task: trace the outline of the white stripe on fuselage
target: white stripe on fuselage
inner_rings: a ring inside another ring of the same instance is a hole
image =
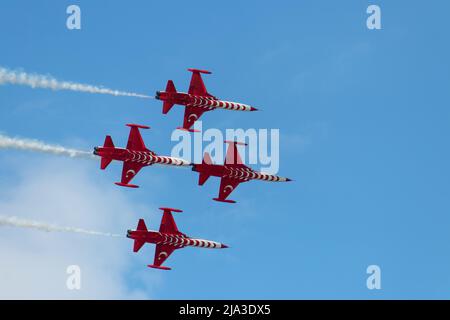
[[[240,103],[225,101],[221,100],[217,100],[213,98],[209,97],[203,97],[191,95],[188,96],[193,100],[193,102],[190,106],[200,107],[210,109],[217,108],[229,110],[242,111],[251,111],[252,107],[248,105]]]
[[[179,247],[191,246],[195,247],[214,248],[221,248],[221,244],[217,242],[208,240],[198,239],[192,239],[187,237],[183,235],[167,234],[161,233],[159,234],[163,237],[162,241],[157,242],[157,244],[168,245]]]
[[[225,166],[227,172],[225,175],[225,177],[233,178],[238,180],[247,181],[251,179],[268,181],[277,182],[286,182],[287,180],[286,178],[254,171],[250,168],[246,167],[237,167]]]
[[[187,166],[191,164],[187,161],[179,158],[164,156],[159,156],[154,153],[147,151],[138,151],[126,149],[129,155],[131,156],[128,161],[140,163],[144,165],[158,164],[178,166]]]

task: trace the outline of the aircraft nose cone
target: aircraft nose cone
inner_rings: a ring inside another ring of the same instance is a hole
[[[254,107],[252,107],[251,106],[250,111],[258,111],[258,109]]]
[[[221,248],[228,248],[230,247],[224,244],[221,244]]]
[[[286,178],[286,180],[287,182],[292,181],[294,181],[292,179],[288,178]]]
[[[180,159],[182,164],[182,165],[187,166],[191,166],[192,165],[191,162],[188,161],[183,159]]]

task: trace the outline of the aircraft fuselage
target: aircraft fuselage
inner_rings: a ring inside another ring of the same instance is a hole
[[[207,248],[218,249],[223,248],[227,248],[227,246],[223,244],[214,241],[199,239],[191,238],[183,234],[168,234],[155,231],[129,230],[127,232],[127,237],[135,240],[139,240],[148,243],[167,245],[173,246],[179,248],[189,246]]]
[[[173,104],[203,108],[209,110],[218,109],[222,109],[238,111],[256,111],[257,109],[251,106],[245,104],[220,100],[213,96],[202,96],[194,95],[182,92],[173,92],[157,91],[155,98],[159,100],[166,101]]]
[[[197,172],[206,174],[209,176],[224,177],[233,178],[239,180],[245,181],[252,180],[259,180],[277,182],[285,182],[291,180],[288,178],[278,176],[255,171],[250,168],[245,166],[239,167],[235,166],[223,165],[209,164],[203,163],[201,164],[194,164],[192,170]]]
[[[139,151],[131,150],[123,148],[109,147],[103,147],[99,146],[94,148],[94,154],[98,156],[115,160],[120,161],[134,162],[138,163],[143,166],[151,165],[156,163],[160,164],[175,165],[189,165],[190,163],[182,159],[164,156],[160,156],[156,155],[153,151]]]

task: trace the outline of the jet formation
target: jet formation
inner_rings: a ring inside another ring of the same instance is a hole
[[[209,154],[205,153],[201,163],[191,163],[183,159],[167,156],[158,155],[146,147],[139,129],[150,129],[147,125],[127,124],[130,128],[127,146],[123,148],[116,148],[113,142],[111,136],[107,135],[103,145],[94,148],[94,154],[101,158],[100,167],[103,171],[114,160],[123,162],[121,181],[115,184],[124,187],[137,188],[138,185],[129,183],[143,167],[158,164],[169,166],[180,166],[191,167],[193,171],[199,173],[198,185],[202,185],[212,176],[220,178],[220,184],[218,196],[212,200],[228,203],[235,203],[236,201],[227,199],[240,183],[256,180],[272,182],[288,182],[292,179],[256,171],[244,164],[238,150],[238,146],[245,146],[245,143],[237,141],[224,141],[228,146],[226,156],[223,164],[214,164]],[[168,80],[165,91],[157,91],[155,98],[163,102],[162,114],[167,114],[175,104],[185,106],[183,126],[176,128],[190,132],[197,132],[191,128],[204,112],[220,109],[239,111],[257,111],[255,107],[246,104],[221,100],[208,92],[202,78],[201,74],[211,74],[209,71],[197,69],[188,69],[192,74],[189,88],[187,93],[177,91],[172,80]],[[159,231],[149,231],[143,219],[139,220],[136,230],[127,230],[127,237],[134,240],[133,252],[138,252],[145,243],[151,243],[156,244],[154,262],[148,267],[166,270],[171,270],[162,264],[174,250],[188,246],[219,249],[228,247],[223,244],[214,241],[191,238],[179,231],[172,216],[172,212],[181,212],[181,210],[168,208],[161,208],[164,212]]]

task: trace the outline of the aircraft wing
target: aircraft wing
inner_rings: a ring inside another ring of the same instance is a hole
[[[227,200],[226,198],[230,195],[241,182],[245,182],[247,180],[240,180],[232,178],[226,177],[222,177],[220,185],[218,198],[214,198],[214,200],[222,202],[236,203],[235,202],[234,200]]]
[[[188,93],[193,95],[204,96],[209,96],[199,70],[193,69],[191,69],[192,75],[191,79]]]
[[[186,106],[185,109],[183,126],[182,130],[183,129],[190,131],[194,130],[190,129],[193,125],[200,117],[207,110],[199,107],[190,106]]]
[[[145,145],[141,135],[139,129],[140,128],[148,129],[150,127],[132,124],[127,124],[127,126],[131,127],[127,145],[126,149],[137,151],[148,151],[148,150]]]
[[[130,187],[137,187],[139,186],[129,184],[129,183],[140,170],[143,166],[141,164],[134,162],[125,161],[123,165],[122,175],[121,182],[116,184],[123,186]]]
[[[160,229],[159,227],[159,232],[163,233],[174,234],[178,234],[180,233],[175,222],[171,212],[168,208],[164,208],[163,216],[161,222]]]
[[[161,266],[164,261],[169,257],[176,248],[176,247],[170,245],[158,244],[156,246],[155,252],[154,261],[153,265],[149,265],[149,267],[161,269],[170,270],[170,268],[162,266]]]
[[[236,142],[224,141],[229,144],[226,155],[224,163],[227,165],[237,167],[247,167],[244,165],[238,150],[237,145],[245,145],[244,143]]]

